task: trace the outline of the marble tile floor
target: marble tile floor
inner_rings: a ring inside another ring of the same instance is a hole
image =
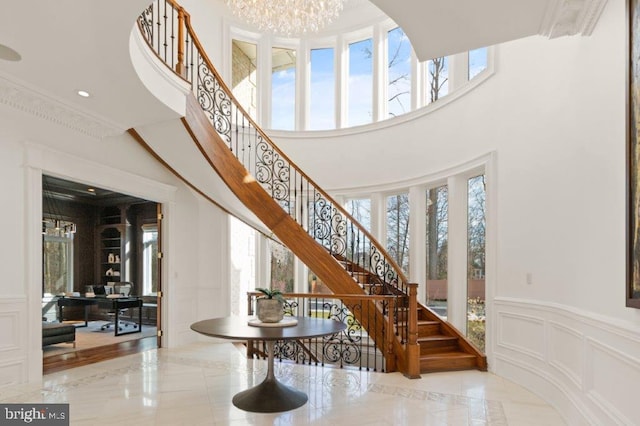
[[[378,373],[336,368],[276,363],[275,374],[282,382],[307,393],[309,400],[304,406],[288,412],[263,414],[241,411],[231,404],[231,399],[236,393],[261,382],[266,372],[266,360],[247,360],[240,351],[230,343],[203,342],[172,349],[153,350],[46,375],[41,384],[21,385],[0,389],[0,403],[69,403],[71,425],[347,425],[564,425],[562,418],[550,405],[518,385],[489,373],[470,371],[429,374],[412,381],[397,373]]]

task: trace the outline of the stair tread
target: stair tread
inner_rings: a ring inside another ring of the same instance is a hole
[[[457,336],[437,335],[433,334],[435,335],[419,336],[417,340],[420,341],[457,341],[458,337]]]
[[[464,358],[470,358],[468,359],[474,358],[475,360],[475,355],[460,351],[456,351],[452,352],[444,352],[428,354],[420,355],[420,359],[450,358],[448,359],[455,358],[461,359]]]

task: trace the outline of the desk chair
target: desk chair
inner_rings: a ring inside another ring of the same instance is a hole
[[[129,282],[122,282],[114,285],[114,294],[118,294],[124,297],[129,297],[133,291],[133,283]],[[138,324],[120,319],[120,317],[128,311],[128,308],[118,310],[118,314],[119,318],[117,326],[119,331],[123,331],[123,327],[128,327],[137,328]],[[115,322],[115,318],[116,310],[109,310],[108,315],[112,320],[105,324],[101,326],[101,330],[105,330],[112,326],[116,326]]]

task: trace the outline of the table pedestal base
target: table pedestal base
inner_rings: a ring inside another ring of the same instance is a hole
[[[268,356],[268,369],[266,377],[262,383],[254,387],[236,394],[232,399],[233,405],[240,409],[251,412],[261,412],[266,413],[288,411],[302,406],[307,402],[308,398],[306,394],[296,390],[279,382],[275,377],[274,370],[274,349],[275,341],[266,341]]]
[[[235,395],[232,400],[234,406],[245,411],[267,413],[288,411],[302,406],[307,402],[308,398],[306,394],[291,388],[281,383],[274,379],[267,378],[260,384],[250,389],[241,392]]]

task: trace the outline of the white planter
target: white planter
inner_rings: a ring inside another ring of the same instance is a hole
[[[256,314],[259,320],[266,323],[275,323],[280,322],[283,318],[284,314],[283,307],[283,302],[277,299],[261,298],[256,299]]]

